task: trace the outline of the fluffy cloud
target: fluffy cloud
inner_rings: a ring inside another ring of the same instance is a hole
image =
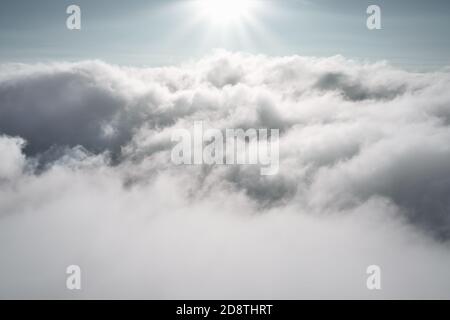
[[[25,156],[22,154],[21,149],[24,144],[23,139],[18,138],[0,137],[0,153],[2,156],[2,160],[0,166],[0,183],[10,182],[16,178],[21,175],[24,166],[26,161]]]
[[[114,66],[96,61],[78,63],[0,66],[0,262],[0,297],[178,298],[449,298],[450,236],[450,78],[449,72],[413,73],[391,67],[384,63],[367,64],[342,58],[274,57],[218,52],[203,59],[176,67],[142,69]],[[258,168],[246,166],[173,166],[170,160],[172,130],[191,127],[198,119],[215,128],[280,128],[280,173],[275,176],[261,177]],[[81,293],[65,291],[65,267],[73,263],[82,266],[85,286]],[[383,291],[375,292],[365,289],[365,268],[374,263],[383,269]]]

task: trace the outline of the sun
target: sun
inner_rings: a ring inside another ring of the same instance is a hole
[[[250,15],[255,8],[257,4],[257,0],[197,0],[196,2],[198,11],[201,16],[202,17],[209,20],[212,24],[229,24],[234,22],[238,22],[243,19]]]

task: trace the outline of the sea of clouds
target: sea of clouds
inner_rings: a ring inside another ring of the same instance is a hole
[[[415,74],[383,63],[365,63],[339,57],[317,58],[296,56],[274,57],[217,51],[202,59],[178,66],[158,68],[124,67],[98,62],[0,65],[0,298],[247,298],[254,299],[287,298],[450,298],[450,70]],[[171,163],[172,130],[191,127],[196,120],[212,128],[280,129],[280,172],[274,176],[261,176],[257,166],[176,166]],[[66,290],[66,266],[75,264],[82,268],[82,291]],[[366,266],[378,264],[382,271],[382,291],[369,291],[366,287]]]

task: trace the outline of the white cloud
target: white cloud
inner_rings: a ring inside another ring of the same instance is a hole
[[[5,182],[10,182],[18,176],[20,176],[25,165],[26,160],[24,155],[22,153],[22,148],[25,143],[23,139],[17,138],[12,138],[4,136],[0,136],[0,153],[2,156],[2,160],[0,163],[0,183]]]
[[[384,63],[366,64],[335,57],[324,59],[293,56],[276,58],[219,51],[201,60],[177,67],[144,69],[119,67],[95,61],[80,63],[0,66],[0,146],[0,284],[0,297],[56,297],[237,298],[381,298],[448,298],[450,285],[447,274],[450,263],[448,241],[450,234],[450,100],[448,72],[418,74],[396,69]],[[261,178],[258,168],[230,166],[202,167],[172,165],[170,161],[170,134],[174,128],[190,128],[199,119],[216,128],[280,128],[282,133],[280,144],[280,175]],[[78,263],[85,272],[86,289],[75,295],[65,290],[65,266]],[[365,286],[365,268],[371,264],[379,264],[383,271],[383,291],[369,292]]]

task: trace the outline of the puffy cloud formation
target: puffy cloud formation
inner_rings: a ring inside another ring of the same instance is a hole
[[[397,69],[385,63],[360,63],[343,58],[269,57],[219,51],[205,58],[176,67],[146,68],[119,67],[97,61],[29,65],[9,64],[0,66],[0,298],[380,298],[450,298],[450,212],[450,72],[414,73]],[[178,128],[189,128],[200,119],[210,128],[257,128],[280,129],[280,174],[262,177],[255,166],[174,166],[170,160],[172,131]],[[65,268],[74,263],[83,269],[83,290],[75,293],[65,289]],[[382,291],[369,291],[366,287],[366,268],[373,263],[382,267]]]

